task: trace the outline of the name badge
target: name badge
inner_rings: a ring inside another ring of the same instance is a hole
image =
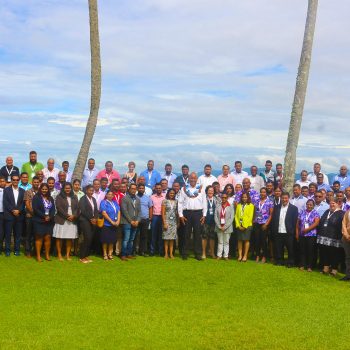
[[[214,213],[213,209],[209,209],[209,215],[213,215]]]
[[[328,225],[328,221],[327,219],[324,223],[324,227],[327,227]]]
[[[222,217],[220,221],[222,226],[223,225],[225,224],[225,219],[223,218]]]
[[[170,220],[174,220],[174,216],[170,216],[169,218]]]
[[[305,223],[304,228],[307,229],[309,228],[309,223]]]
[[[8,176],[7,181],[7,182],[11,182],[11,176]]]
[[[48,216],[49,214],[49,210],[47,209],[45,209],[45,215]]]

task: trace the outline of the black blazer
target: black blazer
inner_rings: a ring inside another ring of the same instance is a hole
[[[17,188],[19,189],[19,193],[17,203],[16,205],[14,195],[13,193],[12,186],[9,186],[4,189],[3,197],[4,219],[7,220],[15,220],[16,217],[12,214],[12,210],[18,210],[20,211],[20,215],[17,219],[21,221],[24,219],[25,213],[24,208],[25,210],[24,201],[24,196],[25,192],[26,191],[21,188]]]
[[[288,235],[289,234],[295,235],[296,233],[296,228],[298,217],[298,208],[290,203],[289,204],[285,219],[285,224]],[[280,213],[281,209],[281,205],[279,205],[274,207],[273,215],[272,220],[272,229],[275,234],[278,233],[279,223]]]
[[[44,222],[45,214],[45,209],[43,201],[41,195],[37,193],[33,198],[32,204],[33,212],[34,214],[32,219],[33,221],[42,223]],[[55,206],[54,201],[52,197],[49,197],[50,201],[52,205],[49,211],[50,222],[54,222],[53,221],[55,214]]]
[[[92,200],[94,204],[94,211],[93,211],[90,203],[85,194],[80,200],[79,203],[80,215],[79,219],[82,221],[89,221],[94,218],[97,219],[98,217],[98,211],[96,198],[92,197]]]

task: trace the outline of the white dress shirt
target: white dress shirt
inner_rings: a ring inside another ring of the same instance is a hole
[[[250,175],[249,174],[249,178],[251,183],[251,189],[253,189],[258,192],[260,192],[260,189],[265,186],[265,184],[263,178],[259,175],[254,176]]]
[[[313,173],[310,173],[307,178],[310,181],[314,183],[317,183],[317,175]],[[322,172],[319,173],[323,174],[323,183],[327,184],[328,186],[329,184],[329,180],[327,175],[322,173]]]
[[[50,171],[48,168],[44,168],[43,171],[44,177],[43,182],[46,183],[48,178],[51,177],[53,177],[55,180],[56,183],[58,181],[58,177],[59,169],[55,168],[54,169]]]
[[[295,183],[300,185],[300,187],[304,187],[307,186],[307,187],[310,185],[311,181],[309,180],[303,181],[300,179],[301,180],[297,180]]]
[[[206,216],[207,210],[207,203],[205,191],[203,190],[195,197],[189,197],[185,192],[183,188],[180,191],[180,193],[178,201],[178,209],[179,217],[183,217],[183,211],[186,210],[202,210],[203,216]]]
[[[162,172],[161,174],[161,178],[164,179],[166,179],[168,182],[168,187],[169,189],[172,188],[173,183],[177,177],[177,175],[171,172],[171,174],[169,175],[166,174],[166,172]]]
[[[19,193],[19,188],[15,189],[13,186],[12,188],[15,201],[16,206],[17,204]]]
[[[287,212],[289,205],[289,203],[285,206],[282,205],[280,211],[279,222],[278,233],[287,233],[286,227],[285,225],[285,221]]]
[[[308,199],[305,197],[301,195],[299,197],[295,198],[294,197],[290,200],[291,204],[295,205],[298,209],[299,215],[301,212],[301,211],[306,209],[306,203]]]
[[[197,181],[197,185],[198,184],[202,186],[202,189],[204,192],[207,186],[211,186],[213,183],[218,181],[218,180],[215,176],[211,175],[208,176],[204,174],[200,176],[199,177]]]
[[[248,178],[249,178],[248,173],[242,170],[240,173],[235,172],[237,171],[232,171],[231,174],[233,177],[237,185],[238,184],[242,184],[243,180],[243,179]]]
[[[3,213],[3,193],[4,189],[2,188],[0,188],[0,213]]]

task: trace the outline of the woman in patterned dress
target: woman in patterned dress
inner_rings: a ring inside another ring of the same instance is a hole
[[[299,215],[296,232],[296,238],[299,242],[300,254],[300,270],[304,270],[306,267],[308,272],[312,272],[312,266],[314,259],[315,246],[316,242],[317,231],[316,229],[319,224],[320,218],[318,212],[314,208],[315,204],[313,199],[309,199],[306,203],[306,209],[301,211]]]
[[[164,258],[168,260],[169,256],[172,260],[174,258],[173,253],[173,248],[174,242],[177,237],[178,216],[177,205],[177,201],[175,198],[175,189],[169,189],[167,193],[166,198],[162,203],[162,214],[163,228],[163,232],[162,236],[164,241],[164,251],[165,253]]]

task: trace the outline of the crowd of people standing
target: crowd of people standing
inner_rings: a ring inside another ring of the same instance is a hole
[[[83,264],[91,263],[90,254],[102,255],[103,260],[113,260],[116,255],[123,261],[134,259],[138,256],[161,256],[167,259],[174,259],[176,248],[182,259],[187,260],[192,250],[196,260],[203,260],[209,257],[219,260],[232,258],[242,262],[252,259],[259,263],[271,262],[288,267],[296,266],[303,270],[311,271],[318,266],[323,274],[336,276],[340,267],[344,268],[346,273],[342,280],[350,280],[350,180],[347,167],[343,165],[332,181],[321,170],[321,165],[315,162],[313,172],[303,170],[293,187],[292,195],[285,191],[283,185],[284,180],[282,164],[276,164],[275,170],[271,161],[266,161],[265,167],[261,172],[256,165],[250,166],[250,174],[244,171],[240,161],[236,161],[232,172],[229,165],[224,165],[220,176],[214,177],[210,163],[205,165],[203,175],[199,176],[186,165],[182,166],[180,176],[173,173],[172,164],[166,164],[163,172],[156,171],[153,160],[147,161],[147,168],[137,175],[135,162],[129,162],[127,171],[122,176],[115,170],[111,161],[107,161],[103,170],[96,169],[94,158],[90,158],[81,179],[72,179],[68,161],[63,161],[61,169],[56,168],[54,159],[50,158],[45,166],[37,160],[37,153],[31,150],[28,161],[19,170],[10,156],[6,158],[6,163],[0,170],[0,235],[1,249],[9,258],[11,251],[12,234],[14,255],[20,255],[22,241],[26,257],[34,256],[41,263],[43,253],[46,260],[50,260],[53,250],[59,260],[71,260],[72,254],[78,255]]]

